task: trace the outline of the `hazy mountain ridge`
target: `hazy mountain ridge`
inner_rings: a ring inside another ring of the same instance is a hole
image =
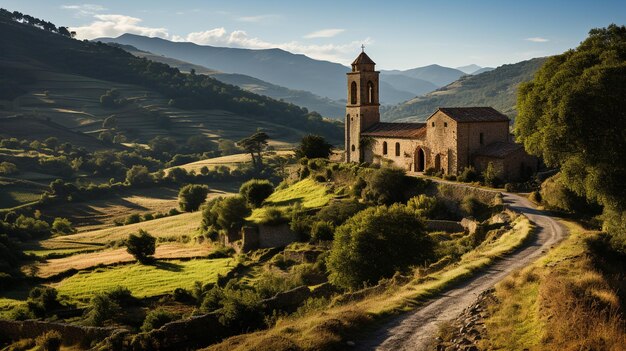
[[[384,110],[381,117],[385,120],[392,121],[401,119],[405,120],[422,121],[440,106],[450,106],[460,107],[469,106],[491,106],[513,119],[516,115],[516,94],[519,83],[530,80],[547,58],[536,58],[518,63],[504,65],[490,71],[475,75],[465,75],[456,81],[440,89]]]
[[[349,68],[338,63],[316,60],[300,54],[295,54],[279,49],[263,49],[259,50],[198,45],[190,42],[173,42],[159,38],[152,38],[131,34],[125,34],[116,38],[100,38],[94,40],[109,43],[115,43],[133,46],[141,50],[202,66],[228,74],[238,74],[252,77],[271,84],[281,86],[292,90],[305,91],[334,100],[342,100],[346,98],[345,73],[349,72]],[[381,71],[380,95],[382,104],[395,104],[429,92],[453,82],[466,73],[459,70],[438,65],[431,65],[402,71]]]

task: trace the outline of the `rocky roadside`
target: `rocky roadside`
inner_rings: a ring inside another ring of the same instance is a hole
[[[442,324],[439,329],[439,334],[433,344],[429,349],[433,351],[480,351],[479,344],[486,336],[486,329],[484,324],[484,320],[487,316],[487,306],[495,301],[494,292],[493,288],[483,292],[477,297],[476,301],[462,312],[458,317],[451,321]]]

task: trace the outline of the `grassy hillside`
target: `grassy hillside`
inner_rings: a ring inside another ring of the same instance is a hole
[[[537,58],[513,64],[501,66],[493,70],[476,75],[467,75],[440,89],[420,97],[418,97],[393,107],[383,112],[382,118],[389,121],[401,120],[423,121],[439,107],[491,106],[513,119],[517,115],[515,110],[517,86],[522,82],[530,80],[534,74],[545,61],[545,58]]]
[[[341,127],[336,124],[328,123],[316,116],[307,115],[307,111],[297,106],[245,91],[207,76],[183,74],[174,68],[133,56],[121,49],[106,45],[75,40],[2,17],[0,21],[0,29],[3,33],[0,44],[4,49],[0,55],[0,70],[14,72],[7,79],[22,92],[26,92],[26,96],[1,96],[3,114],[8,115],[23,112],[49,118],[62,125],[97,131],[104,117],[113,114],[134,117],[144,122],[133,121],[125,126],[147,135],[160,133],[155,123],[146,125],[145,121],[155,120],[155,114],[164,114],[175,119],[179,116],[186,124],[183,128],[202,128],[202,123],[215,126],[212,135],[221,136],[231,130],[237,133],[229,138],[236,138],[245,133],[239,127],[249,125],[254,130],[262,123],[291,128],[287,134],[294,135],[294,129],[302,132],[315,132],[339,140],[342,135]],[[104,111],[99,105],[101,96],[110,89],[118,89],[121,99],[119,104]],[[203,130],[187,129],[179,132],[197,134]]]

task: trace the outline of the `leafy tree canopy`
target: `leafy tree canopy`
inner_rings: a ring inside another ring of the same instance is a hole
[[[299,146],[295,149],[296,157],[299,158],[306,157],[310,159],[315,158],[327,158],[331,153],[332,149],[332,145],[325,140],[322,136],[309,134],[303,137]]]
[[[518,95],[518,117],[514,132],[529,153],[542,157],[549,166],[561,168],[561,181],[577,194],[602,204],[605,208],[605,214],[612,213],[611,218],[617,221],[609,226],[626,234],[626,181],[626,93],[624,78],[626,74],[626,27],[613,24],[606,28],[591,30],[588,38],[575,49],[550,58],[537,73],[533,80],[521,86]]]

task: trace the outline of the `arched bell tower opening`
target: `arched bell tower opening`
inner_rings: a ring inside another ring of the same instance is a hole
[[[373,160],[365,160],[364,157],[371,157],[372,153],[361,149],[360,141],[362,132],[380,122],[379,101],[379,72],[375,70],[375,64],[364,51],[364,46],[362,51],[358,57],[352,62],[352,71],[347,73],[347,91],[345,147],[345,158],[346,162],[370,162]]]

